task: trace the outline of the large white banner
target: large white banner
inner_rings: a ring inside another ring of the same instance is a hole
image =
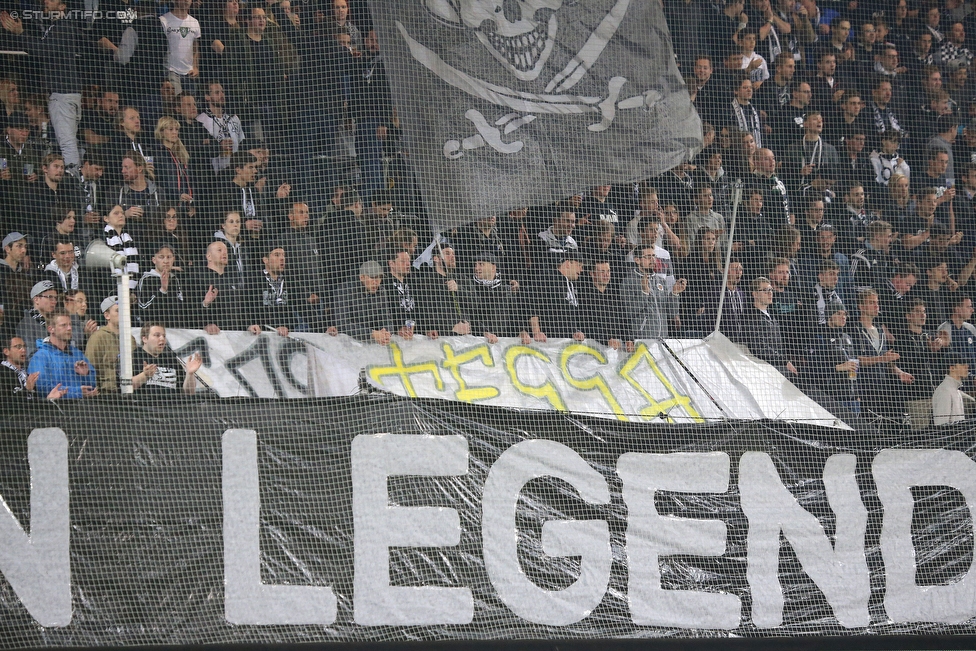
[[[719,334],[703,340],[638,341],[633,352],[611,349],[592,341],[557,340],[525,346],[518,339],[503,339],[492,345],[477,337],[403,340],[396,338],[387,346],[365,344],[343,335],[297,334],[284,338],[272,333],[225,332],[213,337],[197,330],[171,330],[167,336],[180,357],[199,350],[206,360],[199,374],[202,380],[223,397],[246,396],[271,398],[328,397],[353,395],[369,385],[401,396],[437,398],[506,407],[569,411],[629,421],[686,423],[720,419],[783,419],[844,428],[832,415],[802,393],[771,366],[742,353],[739,348]]]

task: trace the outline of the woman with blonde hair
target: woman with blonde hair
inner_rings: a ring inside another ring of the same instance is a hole
[[[164,116],[159,119],[155,131],[155,135],[161,146],[155,161],[155,180],[163,201],[182,204],[186,207],[188,214],[192,214],[193,191],[189,171],[190,155],[179,137],[180,125],[177,120],[169,116]]]

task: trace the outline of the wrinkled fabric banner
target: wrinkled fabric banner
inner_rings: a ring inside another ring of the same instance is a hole
[[[368,345],[343,335],[296,333],[285,339],[273,333],[224,332],[212,337],[200,331],[172,330],[167,333],[172,348],[183,358],[200,351],[205,362],[198,376],[222,397],[334,397],[358,394],[366,385],[406,397],[436,398],[504,407],[567,411],[637,422],[695,423],[712,420],[773,418],[837,427],[847,427],[795,387],[771,366],[744,353],[720,333],[701,340],[637,341],[634,351],[614,350],[593,341],[554,340],[525,346],[517,339],[502,338],[495,345],[475,337],[445,337],[434,340],[419,337],[407,342],[397,337],[389,346]]]
[[[380,0],[369,3],[384,51],[384,61],[415,169],[436,230],[450,228],[513,208],[550,203],[594,185],[635,181],[659,174],[690,158],[701,145],[701,125],[675,63],[669,33],[660,3],[632,0],[481,2],[477,0]]]
[[[369,641],[897,634],[974,634],[973,509],[976,505],[975,436],[963,425],[898,442],[866,439],[854,432],[765,421],[701,426],[638,425],[574,415],[517,413],[492,407],[377,396],[297,401],[94,400],[57,405],[41,402],[0,423],[0,648],[114,645]]]

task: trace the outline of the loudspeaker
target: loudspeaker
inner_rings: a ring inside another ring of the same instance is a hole
[[[109,268],[119,270],[124,269],[126,262],[126,256],[114,250],[101,240],[93,240],[87,247],[84,256],[85,266]]]

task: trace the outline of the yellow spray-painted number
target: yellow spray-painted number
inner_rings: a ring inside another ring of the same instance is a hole
[[[550,358],[542,352],[523,345],[516,345],[507,349],[505,353],[505,365],[513,386],[521,393],[534,397],[547,400],[556,410],[567,411],[567,407],[554,384],[549,380],[540,386],[526,385],[519,379],[515,365],[518,358],[524,356],[529,356],[540,360],[547,364],[551,364]]]
[[[501,392],[495,387],[489,386],[469,387],[460,372],[460,366],[478,359],[487,367],[495,367],[489,346],[485,343],[457,354],[449,344],[444,343],[442,349],[445,355],[445,359],[441,365],[450,372],[459,387],[455,394],[456,399],[471,403],[481,400],[487,400],[498,396]]]
[[[664,413],[668,422],[675,422],[668,414],[673,407],[680,406],[695,422],[704,422],[704,420],[692,406],[689,396],[680,394],[660,369],[644,343],[638,343],[637,349],[620,370],[619,375],[623,378],[642,395],[649,405],[640,410],[641,417],[650,420]],[[654,399],[650,394],[632,375],[642,361],[646,361],[649,367],[662,384],[673,397],[660,402]]]
[[[382,385],[382,378],[389,376],[399,376],[406,392],[409,397],[418,397],[410,377],[415,374],[432,373],[438,390],[444,391],[444,383],[436,363],[431,361],[405,366],[403,360],[403,353],[397,344],[391,342],[389,346],[393,360],[393,365],[385,367],[372,367],[368,369],[369,376],[376,383]]]
[[[613,394],[605,379],[598,372],[589,378],[578,379],[571,375],[568,365],[571,358],[578,355],[587,355],[593,357],[602,365],[607,364],[607,359],[599,350],[583,344],[570,344],[563,349],[560,359],[560,369],[565,380],[573,387],[585,391],[598,390],[618,420],[627,421],[624,410]]]

